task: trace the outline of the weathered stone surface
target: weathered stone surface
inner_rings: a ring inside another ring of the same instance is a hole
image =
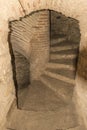
[[[51,11],[51,27],[52,33],[51,34],[51,38],[55,38],[55,40],[58,36],[58,35],[62,37],[64,37],[65,35],[66,40],[79,43],[80,41],[80,37],[79,39],[80,35],[80,32],[79,27],[78,20],[74,19],[70,17],[66,17],[66,16],[62,14],[57,12]]]
[[[81,32],[81,36],[80,51],[84,48],[84,45],[86,48],[87,38],[87,1],[85,0],[67,0],[69,1],[61,0],[24,0],[20,0],[21,4],[20,4],[18,0],[0,0],[0,49],[2,46],[2,49],[0,51],[0,56],[1,56],[6,53],[7,51],[8,53],[8,48],[7,41],[6,37],[8,36],[8,27],[7,25],[9,20],[17,19],[20,17],[24,16],[24,14],[23,10],[25,10],[25,13],[28,14],[34,11],[41,9],[48,9],[48,8],[56,11],[61,12],[67,16],[75,18],[79,20],[79,23]],[[81,76],[77,74],[78,76],[76,79],[75,97],[75,102],[77,98],[77,109],[80,116],[81,117],[84,119],[86,127],[87,127],[87,112],[86,107],[87,109],[87,103],[86,99],[87,91],[83,88],[86,88],[87,84],[86,80],[84,81],[79,77]],[[0,127],[2,126],[5,120],[6,115],[10,105],[8,107],[8,103],[11,104],[10,100],[11,101],[12,100],[11,91],[8,92],[9,98],[7,96],[5,97],[2,95],[0,95],[0,100],[1,98],[0,105]],[[1,93],[4,89],[4,93],[6,93],[7,89],[9,85],[10,84],[2,85],[2,82],[0,82],[0,89]],[[14,87],[12,77],[12,73],[10,78],[8,75],[10,82],[11,80],[12,84],[11,86],[13,89],[14,92]],[[3,69],[1,66],[0,71],[0,73],[4,79]],[[8,82],[8,78],[5,80],[3,80],[3,84],[7,82]],[[8,58],[8,61],[10,61],[9,54],[7,53]],[[5,72],[7,69],[6,65],[4,68]],[[7,61],[3,64],[6,64],[7,66]],[[84,66],[86,66],[86,64],[84,61]],[[10,72],[12,72],[12,70],[10,67]],[[79,61],[78,66],[80,63]],[[9,66],[11,65],[10,63]],[[80,71],[82,70],[77,70]],[[2,40],[3,38],[3,42]],[[0,61],[1,63],[1,59]],[[79,110],[80,108],[80,112]],[[2,130],[2,128],[0,129]],[[4,56],[5,58],[5,55]],[[2,86],[4,87],[1,87]]]
[[[15,65],[13,68],[14,70],[13,69],[14,73],[15,83],[16,89],[19,89],[27,87],[30,83],[30,71],[29,67],[30,69],[30,64],[28,60],[25,58],[27,57],[25,57],[19,53],[16,52],[15,54],[14,52],[15,62],[14,66]]]

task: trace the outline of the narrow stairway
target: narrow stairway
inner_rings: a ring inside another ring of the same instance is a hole
[[[74,91],[75,79],[76,65],[78,49],[78,44],[69,42],[61,38],[61,40],[60,41],[56,40],[51,41],[50,54],[50,58],[49,62],[46,66],[46,70],[43,73],[40,78],[40,80],[34,81],[33,82],[28,88],[25,88],[25,90],[21,90],[20,94],[21,100],[19,100],[19,105],[21,109],[14,108],[10,113],[8,116],[7,129],[12,130],[80,130],[84,129],[83,127],[79,125],[78,121],[78,117],[76,113],[74,105],[72,101],[73,91]]]
[[[61,99],[67,103],[70,103],[72,99],[73,93],[73,91],[75,83],[76,68],[77,60],[79,45],[77,43],[73,43],[65,40],[66,41],[60,40],[62,41],[58,42],[58,39],[51,40],[50,54],[50,58],[49,62],[46,66],[46,69],[42,75],[41,78],[40,78],[43,83],[55,92],[58,97],[63,98]]]

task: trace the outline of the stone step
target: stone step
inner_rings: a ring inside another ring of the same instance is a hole
[[[56,42],[55,44],[51,44],[51,47],[56,47],[59,46],[57,47],[61,46],[59,47],[66,46],[72,45],[70,46],[78,45],[78,43],[70,41],[63,41],[59,43]]]
[[[65,68],[61,69],[49,68],[46,69],[46,70],[53,73],[62,75],[63,76],[67,77],[71,79],[75,79],[76,71],[69,70]]]
[[[50,68],[55,69],[53,68],[58,69],[62,69],[73,70],[74,72],[75,68],[74,65],[61,64],[55,63],[50,63],[52,62],[48,63],[47,62],[46,68]]]
[[[66,59],[68,60],[64,59],[53,59],[48,62],[51,63],[59,64],[62,65],[60,64],[70,65],[76,67],[77,63],[77,57],[74,59]]]
[[[73,79],[71,79],[62,75],[51,72],[50,72],[46,70],[44,72],[45,76],[46,75],[53,78],[63,81],[69,83],[73,85],[75,84],[75,80]]]
[[[62,38],[51,39],[51,45],[55,45],[56,43],[60,43],[65,41],[67,39],[64,37],[60,37]]]
[[[31,85],[30,85],[28,89],[27,87],[27,92],[24,93],[26,94],[22,94],[22,97],[19,97],[22,99],[21,102],[19,100],[20,104],[19,102],[20,107],[22,110],[33,111],[56,111],[60,108],[64,107],[65,104],[64,101],[60,100],[62,99],[60,98],[56,95],[54,91],[44,84],[39,80],[34,80],[36,81],[32,81]],[[20,92],[22,93],[24,92]]]
[[[69,53],[69,49],[71,51],[72,50],[76,52],[78,49],[78,45],[72,45],[74,46],[69,45],[68,46],[64,46],[60,47],[62,46],[57,47],[59,46],[55,47],[51,47],[50,49],[51,53],[54,52],[64,52],[64,53],[68,51]]]
[[[51,52],[64,51],[65,50],[78,49],[79,45],[75,44],[77,45],[71,45],[65,46],[67,45],[63,46],[58,46],[54,47],[56,46],[50,48]]]
[[[67,59],[65,60],[70,59],[75,59],[77,57],[76,54],[63,54],[65,55],[57,54],[51,54],[50,57],[51,60],[56,59]]]
[[[40,78],[43,83],[55,92],[55,94],[65,102],[67,103],[71,102],[73,94],[74,85],[63,81],[62,79],[62,81],[58,79],[56,79],[45,74],[40,77]]]
[[[58,109],[58,111],[49,111],[45,112],[39,111],[40,112],[34,111],[30,111],[20,110],[16,108],[9,114],[11,115],[8,115],[7,122],[7,130],[60,130],[58,129],[63,130],[61,129],[66,130],[67,130],[67,129],[77,125],[78,123],[77,119],[77,115],[75,111],[74,105],[70,104],[70,105],[65,106],[61,109]]]
[[[65,55],[76,55],[77,58],[78,53],[78,49],[71,49],[69,50],[58,51],[52,52],[50,50],[50,54]]]

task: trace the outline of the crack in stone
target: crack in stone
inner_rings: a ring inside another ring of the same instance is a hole
[[[20,4],[25,15],[26,17],[26,11],[23,6],[20,0],[18,0]]]

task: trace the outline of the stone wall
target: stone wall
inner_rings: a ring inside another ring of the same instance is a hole
[[[31,44],[32,37],[35,35],[34,32],[34,30],[37,28],[34,28],[37,24],[38,19],[39,15],[38,11],[37,13],[34,13],[27,16],[18,20],[10,22],[9,27],[10,27],[9,40],[9,46],[11,54],[13,72],[13,76],[16,89],[27,87],[30,83],[30,57],[32,49]]]
[[[15,55],[15,60],[13,56],[13,59],[14,60],[13,63],[15,65],[11,65],[13,66],[13,72],[14,80],[16,91],[19,89],[21,89],[29,86],[30,82],[30,72],[29,68],[30,64],[26,57],[25,57],[21,54],[19,52],[15,52],[14,57]]]
[[[51,12],[51,39],[61,38],[65,38],[68,42],[69,41],[76,43],[79,43],[80,41],[80,32],[79,25],[79,21],[70,17],[66,17],[64,14],[52,11]]]
[[[41,10],[43,11],[38,11],[31,14],[26,17],[21,19],[21,20],[11,22],[9,26],[10,26],[11,31],[9,35],[9,46],[12,53],[11,52],[12,60],[13,70],[15,83],[17,87],[17,88],[21,88],[23,85],[21,84],[26,84],[26,88],[27,87],[30,80],[34,80],[38,79],[41,73],[44,69],[46,64],[47,61],[48,63],[49,55],[49,11],[47,10]],[[24,66],[25,68],[22,67]],[[26,62],[25,60],[26,58]]]
[[[31,42],[32,50],[30,58],[30,71],[31,81],[34,80],[38,80],[41,74],[44,70],[47,62],[48,62],[49,58],[49,49],[50,41],[49,26],[49,11],[45,10],[47,11],[41,11],[37,13],[39,13],[39,17],[37,17],[38,21],[37,25],[33,28],[35,28],[33,37],[32,38]]]
[[[2,126],[4,125],[6,118],[7,113],[12,103],[15,98],[15,90],[12,73],[11,61],[11,57],[9,51],[8,40],[7,36],[8,38],[9,26],[8,28],[9,21],[15,20],[19,19],[19,18],[29,14],[33,11],[35,11],[43,9],[49,9],[54,10],[60,12],[65,15],[73,18],[77,19],[79,22],[81,33],[80,49],[80,53],[79,58],[80,58],[82,54],[83,51],[85,56],[83,57],[84,61],[87,61],[87,51],[84,52],[84,48],[85,49],[87,50],[87,7],[87,1],[85,0],[67,0],[69,1],[61,0],[20,0],[20,2],[17,0],[0,0],[0,128],[1,130],[3,129]],[[77,77],[76,78],[76,84],[74,96],[74,102],[75,100],[77,110],[82,124],[82,119],[85,124],[85,125],[87,129],[87,112],[86,107],[87,109],[87,103],[86,99],[87,95],[87,88],[86,90],[87,85],[87,81],[85,78],[85,76],[79,74],[79,71],[83,72],[86,71],[84,68],[86,66],[86,62],[85,62],[84,63],[84,65],[80,70],[78,69]],[[82,64],[83,64],[83,60],[81,59],[78,63],[78,67]]]

